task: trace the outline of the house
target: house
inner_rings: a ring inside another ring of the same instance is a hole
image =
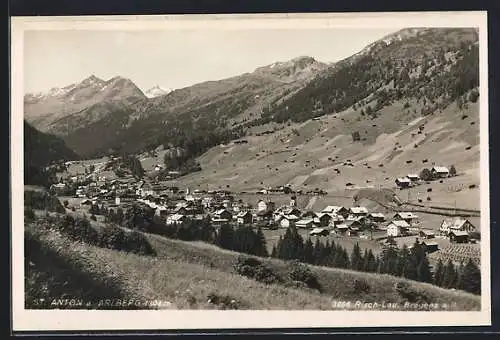
[[[295,224],[297,228],[302,228],[309,229],[313,227],[313,223],[314,223],[313,219],[309,218],[305,218],[307,219],[302,219],[297,221]]]
[[[257,211],[263,211],[270,210],[274,210],[275,206],[274,202],[269,201],[267,202],[261,199],[257,204]]]
[[[341,215],[330,215],[331,217],[330,223],[329,225],[333,227],[336,225],[341,223],[345,221],[344,217]]]
[[[282,215],[278,221],[277,221],[279,224],[281,228],[287,228],[290,226],[295,225],[295,224],[299,219],[300,218],[295,215]]]
[[[329,231],[327,229],[323,228],[314,228],[309,234],[312,236],[327,236],[329,235]]]
[[[445,219],[443,220],[439,229],[441,235],[448,236],[448,234],[452,231],[458,231],[471,232],[476,230],[476,227],[467,219],[457,218],[455,219]]]
[[[420,176],[416,174],[409,174],[405,177],[407,178],[413,183],[418,182],[420,180]]]
[[[369,212],[368,212],[367,208],[359,206],[357,207],[351,207],[349,210],[349,214],[355,216],[355,217],[364,216],[368,215]]]
[[[333,215],[339,215],[344,217],[344,218],[348,216],[349,212],[349,210],[344,207],[340,206],[326,206],[322,211],[322,213],[327,213]]]
[[[426,229],[421,229],[419,233],[419,236],[425,239],[431,239],[435,237],[435,235],[434,231]]]
[[[330,222],[332,219],[331,215],[330,215],[327,213],[318,213],[317,212],[316,217],[318,220],[320,226],[323,227],[328,226]]]
[[[246,212],[241,212],[236,215],[238,225],[239,224],[251,224],[253,220],[253,216],[252,215],[249,211],[244,211]]]
[[[434,166],[431,170],[432,175],[437,178],[444,178],[449,177],[449,169],[445,167],[441,166]]]
[[[222,202],[222,204],[224,207],[224,208],[228,209],[232,209],[232,201],[228,199],[224,199]]]
[[[224,209],[220,209],[216,211],[215,211],[213,215],[213,219],[220,220],[224,220],[229,221],[232,219],[232,215],[228,210]]]
[[[50,187],[50,191],[52,191],[58,194],[64,192],[64,191],[67,187],[65,183],[59,183],[55,184],[52,184]]]
[[[282,206],[275,210],[274,215],[274,219],[275,221],[279,221],[280,220],[282,216],[289,215],[291,215],[300,216],[301,214],[300,210],[294,207],[288,206]]]
[[[402,220],[393,220],[387,227],[387,236],[390,237],[395,237],[407,235],[409,231],[410,226],[406,221]]]
[[[185,215],[179,214],[172,214],[174,215],[169,215],[166,220],[166,224],[168,225],[184,223],[188,219]]]
[[[423,241],[421,244],[424,248],[427,253],[435,252],[435,251],[439,250],[439,244],[433,241]]]
[[[381,213],[370,213],[368,216],[368,217],[371,221],[380,223],[385,221],[385,215]]]
[[[468,232],[457,230],[451,230],[448,235],[451,243],[468,243],[469,239],[469,235]]]
[[[334,230],[336,234],[343,235],[347,234],[348,230],[349,230],[349,226],[345,224],[339,224],[334,227]]]
[[[166,216],[168,214],[168,210],[165,206],[161,206],[161,205],[157,207],[155,211],[155,214],[159,216]]]
[[[418,216],[415,214],[411,212],[398,212],[393,216],[393,220],[401,220],[406,222],[411,225],[417,222],[418,220]]]
[[[408,188],[411,184],[411,180],[409,178],[405,177],[400,177],[395,180],[396,185],[401,188]]]

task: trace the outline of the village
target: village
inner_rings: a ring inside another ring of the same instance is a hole
[[[300,209],[297,205],[297,195],[303,194],[287,185],[274,188],[262,188],[253,193],[262,197],[254,206],[238,197],[238,193],[234,193],[228,190],[182,190],[177,187],[143,179],[139,180],[132,176],[126,176],[109,180],[96,171],[86,175],[74,176],[52,186],[51,190],[63,200],[70,198],[69,208],[91,214],[90,207],[95,205],[107,209],[126,209],[134,204],[146,206],[154,210],[156,215],[167,225],[184,223],[188,220],[204,220],[209,219],[212,225],[217,228],[224,224],[259,227],[276,237],[277,233],[293,225],[305,236],[325,237],[330,236],[384,243],[400,239],[410,247],[415,238],[421,239],[429,253],[439,250],[440,246],[459,243],[465,244],[478,242],[478,228],[469,219],[460,217],[444,217],[439,225],[429,225],[421,221],[417,213],[400,211],[390,213],[370,210],[363,206],[326,205],[323,209]],[[423,181],[416,173],[395,179],[396,185],[401,189],[419,185]],[[447,168],[435,166],[430,171],[434,179],[443,179],[451,175]],[[285,195],[289,199],[287,204],[278,205],[272,200],[275,194]],[[312,193],[318,195],[322,193]]]

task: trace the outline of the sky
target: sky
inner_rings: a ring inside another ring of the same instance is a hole
[[[176,89],[211,80],[217,80],[252,71],[259,67],[279,61],[285,61],[300,56],[312,56],[318,61],[330,63],[340,60],[360,51],[367,45],[397,30],[398,29],[346,29],[333,28],[329,29],[224,30],[112,31],[69,30],[47,31],[26,31],[24,41],[24,85],[26,93],[43,92],[55,87],[62,87],[81,81],[92,74],[106,81],[115,76],[120,76],[130,79],[143,91],[157,85],[167,88]]]

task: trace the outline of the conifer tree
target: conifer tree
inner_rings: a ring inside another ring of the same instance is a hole
[[[411,261],[410,256],[410,252],[405,243],[402,248],[398,251],[398,254],[396,268],[396,275],[399,276],[408,277],[407,270],[408,272],[409,266],[409,262]]]
[[[304,256],[303,260],[305,263],[314,264],[314,246],[310,238],[308,238],[305,243],[304,248]]]
[[[433,284],[438,286],[442,286],[443,282],[444,266],[444,265],[441,259],[440,258],[436,266],[436,268],[434,274]]]
[[[371,249],[369,249],[364,257],[364,263],[363,270],[367,272],[376,272],[378,268],[378,261],[375,257]]]
[[[322,258],[321,260],[321,256],[323,253],[323,249],[322,251],[323,245],[319,240],[318,237],[315,242],[313,254],[314,256],[314,264],[318,265],[321,264]]]
[[[234,236],[234,231],[233,227],[227,224],[223,224],[220,228],[216,236],[216,245],[220,247],[225,249],[234,250],[234,244],[233,246]]]
[[[389,244],[384,247],[380,260],[380,272],[388,274],[395,275],[397,274],[397,262],[398,254],[396,246]]]
[[[345,248],[339,246],[337,249],[334,260],[334,267],[339,268],[349,268],[350,265],[349,256]]]
[[[363,260],[362,271],[368,272],[368,260],[369,262],[368,253],[368,249],[365,248],[365,250],[363,256]]]
[[[442,282],[442,287],[447,288],[452,288],[456,287],[457,275],[455,267],[452,262],[451,260],[448,260],[446,265],[444,268],[444,272]]]
[[[337,247],[333,239],[330,245],[330,250],[328,258],[326,264],[328,266],[333,267],[334,263],[334,261],[335,255],[337,251]]]
[[[460,285],[456,288],[478,295],[481,294],[481,276],[480,269],[470,258],[469,260],[463,269],[460,281]]]
[[[459,267],[455,267],[456,269],[457,278],[456,285],[457,288],[460,287],[461,284],[462,274],[464,270],[464,263],[461,261],[458,266]]]
[[[321,261],[320,265],[324,265],[323,266],[327,265],[329,257],[330,257],[331,250],[329,241],[327,240],[322,248],[321,255],[320,253]]]
[[[295,259],[299,260],[303,258],[304,246],[303,238],[300,235],[295,227],[291,226],[286,230],[282,240],[280,241],[280,245],[278,248],[278,257],[285,260]]]
[[[283,237],[280,235],[277,243],[275,247],[276,250],[274,258],[281,258],[281,254],[282,250],[281,249],[283,246]]]
[[[259,226],[256,233],[256,240],[255,245],[254,254],[258,256],[267,257],[269,256],[267,248],[267,243],[264,235],[260,226]]]
[[[362,270],[363,262],[363,260],[359,243],[356,243],[353,248],[351,253],[350,262],[351,269],[356,270]]]
[[[425,255],[417,268],[418,278],[419,281],[430,283],[433,281],[433,275],[431,271],[429,261],[427,257],[424,252],[424,256]]]
[[[344,248],[342,252],[345,264],[346,265],[342,268],[349,268],[350,266],[350,262],[349,255],[346,249]]]
[[[411,260],[417,268],[417,274],[415,280],[426,282],[432,282],[432,274],[430,270],[430,266],[424,246],[417,239],[415,242],[411,251]]]

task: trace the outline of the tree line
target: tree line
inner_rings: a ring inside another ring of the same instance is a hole
[[[273,249],[270,256],[285,260],[298,260],[305,263],[329,267],[350,269],[358,271],[386,274],[406,278],[411,280],[429,283],[448,289],[453,288],[463,290],[475,294],[481,294],[481,280],[479,267],[470,259],[465,266],[461,264],[457,267],[450,260],[444,265],[440,259],[433,273],[427,255],[425,247],[417,238],[411,249],[405,245],[399,249],[393,239],[389,239],[380,255],[375,256],[371,249],[362,250],[357,242],[350,253],[340,245],[336,245],[334,241],[330,242],[328,238],[324,244],[317,238],[314,244],[310,238],[304,240],[295,227],[291,226],[285,232]]]
[[[166,224],[163,218],[155,214],[155,211],[150,207],[135,204],[123,212],[122,208],[114,209],[100,210],[99,213],[105,213],[105,222],[114,223],[130,229],[142,231],[180,240],[189,241],[201,241],[213,244],[222,248],[252,255],[264,257],[268,256],[266,241],[263,233],[260,228],[255,229],[248,226],[241,226],[235,227],[230,224],[224,224],[217,230],[212,224],[209,218],[197,220],[189,219],[181,223],[171,224]],[[97,212],[98,207],[93,208]]]

